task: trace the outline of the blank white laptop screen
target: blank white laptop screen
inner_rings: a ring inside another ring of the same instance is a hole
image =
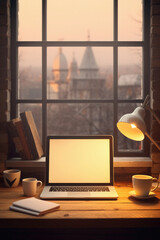
[[[50,139],[49,144],[49,169],[48,182],[51,183],[106,183],[110,183],[110,139]]]

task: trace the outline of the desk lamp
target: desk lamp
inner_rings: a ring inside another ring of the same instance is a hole
[[[148,94],[147,97],[145,99],[143,104],[139,107],[138,107],[131,113],[123,115],[118,122],[117,125],[118,130],[126,137],[136,141],[142,141],[146,135],[155,146],[160,150],[160,147],[154,140],[146,131],[146,125],[144,120],[145,112],[146,109],[150,111],[159,124],[160,124],[160,120],[154,112],[149,106],[150,98]]]

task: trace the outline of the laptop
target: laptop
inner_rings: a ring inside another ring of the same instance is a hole
[[[117,199],[118,195],[113,185],[113,136],[104,135],[102,136],[47,136],[47,146],[46,169],[46,185],[41,193],[40,198],[45,199]]]

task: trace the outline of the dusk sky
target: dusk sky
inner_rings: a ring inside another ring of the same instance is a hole
[[[90,34],[90,40],[101,41],[113,41],[113,0],[80,0],[82,1],[74,0],[61,0],[57,1],[53,0],[47,0],[47,40],[52,41],[77,41],[75,40],[86,41],[88,38],[88,31]],[[119,0],[118,15],[119,24],[118,29],[118,36],[119,40],[127,41],[131,40],[136,41],[142,41],[142,4],[141,0]],[[41,31],[42,13],[41,0],[19,0],[19,30],[18,41],[41,41]],[[23,48],[20,49],[21,65],[32,65],[37,66],[41,65],[41,48]],[[112,65],[113,55],[113,48],[103,48],[93,48],[98,65],[105,67],[107,65]],[[128,64],[137,62],[137,56],[134,50],[129,48],[119,50],[119,61],[123,64]],[[79,65],[85,48],[63,48],[63,52],[66,56],[69,64],[74,53]],[[48,67],[52,66],[54,59],[58,52],[58,48],[51,47],[48,50],[47,62],[48,60]],[[30,8],[31,4],[33,8]]]

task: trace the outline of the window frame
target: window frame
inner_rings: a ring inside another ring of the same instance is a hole
[[[42,103],[42,144],[45,150],[47,131],[47,103],[52,103],[113,103],[113,110],[114,114],[113,118],[114,124],[113,123],[114,147],[114,155],[117,157],[144,157],[149,156],[149,141],[144,140],[143,150],[139,151],[119,151],[117,137],[118,139],[118,130],[116,126],[118,119],[118,103],[143,103],[146,95],[149,94],[150,82],[150,0],[143,0],[143,37],[142,41],[118,41],[118,0],[113,0],[114,4],[113,13],[113,41],[47,41],[47,0],[42,0],[42,41],[18,41],[17,38],[18,34],[17,33],[18,16],[17,12],[18,6],[18,0],[12,0],[11,3],[11,118],[17,117],[18,107],[17,109],[18,104],[23,103]],[[85,47],[89,46],[94,47],[113,47],[113,99],[47,99],[47,47],[52,47]],[[118,99],[118,47],[142,47],[143,63],[143,85],[143,94],[142,98],[138,99]],[[42,99],[18,99],[18,47],[42,47]],[[147,126],[149,132],[149,113],[147,113]]]

